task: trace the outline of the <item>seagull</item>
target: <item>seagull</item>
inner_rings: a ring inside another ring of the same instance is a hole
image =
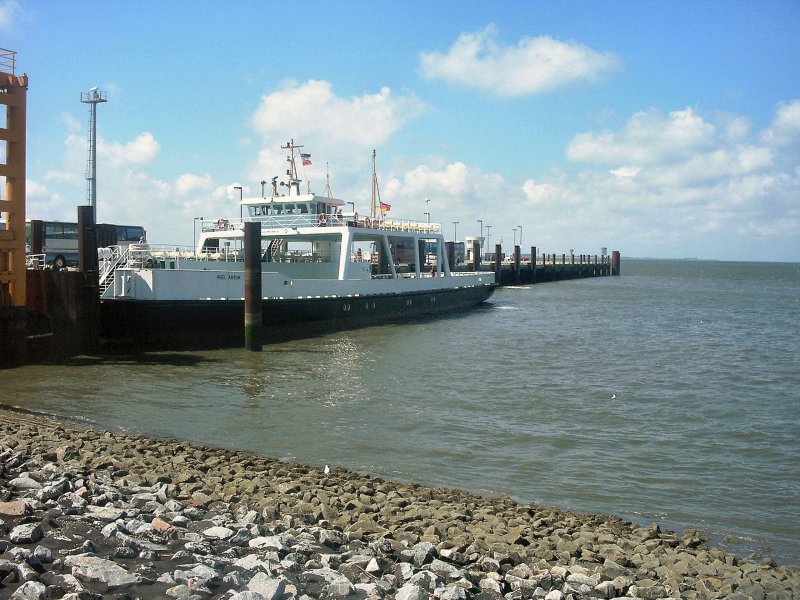
[[[323,472],[326,477],[330,475],[331,471],[330,467],[326,464],[324,467]]]
[[[616,395],[615,393],[613,394],[612,395],[611,399],[614,400],[616,399]]]

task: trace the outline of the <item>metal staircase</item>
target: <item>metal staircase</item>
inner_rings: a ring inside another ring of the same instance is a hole
[[[101,262],[99,272],[99,288],[100,298],[110,288],[114,280],[114,274],[118,267],[127,265],[129,257],[129,247],[111,246],[111,256]]]

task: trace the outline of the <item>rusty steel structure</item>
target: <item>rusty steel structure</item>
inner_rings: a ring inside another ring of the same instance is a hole
[[[3,145],[0,149],[0,175],[5,181],[5,192],[0,198],[0,216],[5,223],[0,229],[0,307],[26,307],[25,225],[26,209],[25,183],[26,177],[26,99],[29,79],[25,74],[18,76],[16,72],[16,52],[0,48],[0,103],[5,109],[5,126],[0,128],[0,141]]]

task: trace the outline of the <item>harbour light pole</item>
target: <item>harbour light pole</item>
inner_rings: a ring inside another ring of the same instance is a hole
[[[477,219],[477,221],[480,225],[480,241],[481,253],[483,253],[483,220],[481,219]]]
[[[239,190],[240,194],[240,219],[242,218],[243,214],[243,208],[242,204],[243,198],[243,191],[242,186],[234,186],[233,189],[238,190]]]
[[[427,211],[423,213],[427,218],[427,223],[430,223],[430,212],[427,212]]]
[[[519,233],[519,245],[522,246],[522,225],[518,225]]]
[[[515,226],[513,229],[512,227],[513,237],[513,242],[514,248],[516,245],[516,235],[517,229]]]
[[[81,102],[89,104],[90,112],[87,170],[86,172],[88,204],[92,207],[93,219],[97,224],[96,177],[96,110],[97,104],[107,102],[106,93],[95,87],[90,89],[88,93],[81,93]]]
[[[487,244],[486,244],[488,248],[492,248],[491,247],[489,243],[490,237],[490,233],[492,226],[490,225],[486,225],[487,235],[486,234],[487,240]]]

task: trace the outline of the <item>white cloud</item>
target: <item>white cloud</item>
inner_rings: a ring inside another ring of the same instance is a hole
[[[190,173],[185,173],[177,178],[174,188],[176,194],[182,196],[196,192],[207,192],[213,188],[213,179],[210,174],[206,174],[201,176]]]
[[[98,160],[106,161],[113,166],[119,166],[135,164],[143,165],[151,163],[159,153],[160,146],[151,133],[146,131],[127,143],[108,142],[98,137],[97,152]]]
[[[16,0],[5,0],[0,3],[0,33],[9,33],[15,30],[20,20],[24,18],[24,12],[20,3]]]
[[[433,52],[422,53],[420,59],[420,70],[423,76],[429,79],[441,79],[449,82],[483,89],[500,96],[517,96],[545,92],[575,81],[594,80],[603,74],[618,67],[621,61],[611,52],[599,52],[573,41],[563,42],[546,36],[521,38],[516,46],[505,46],[497,41],[498,33],[496,26],[490,25],[480,31],[461,34],[447,53]]]
[[[656,110],[636,113],[619,133],[615,133],[606,130],[600,133],[591,132],[578,135],[569,143],[567,150],[567,157],[570,161],[603,164],[623,163],[641,165],[656,163],[667,157],[690,154],[712,146],[717,132],[715,127],[706,121],[691,108],[672,112],[665,118]]]
[[[479,218],[491,211],[498,198],[509,198],[513,193],[500,175],[485,172],[461,162],[447,163],[441,159],[431,158],[425,164],[419,165],[401,174],[390,176],[382,188],[382,198],[393,206],[392,216],[415,219],[421,219],[424,212],[430,211],[432,221],[443,220],[447,215],[462,214],[473,218]]]
[[[252,123],[256,131],[271,138],[288,136],[329,139],[333,142],[354,142],[368,146],[382,144],[404,124],[425,110],[425,104],[414,96],[397,96],[386,86],[377,93],[348,98],[342,98],[334,95],[330,82],[311,80],[306,83],[286,82],[281,90],[262,97],[260,105],[252,117]]]
[[[800,100],[793,100],[787,104],[781,103],[769,128],[762,133],[762,139],[764,142],[781,146],[786,146],[800,141]]]
[[[581,238],[595,238],[601,243],[629,249],[635,255],[670,256],[704,255],[715,258],[735,258],[721,249],[742,253],[745,248],[782,247],[784,255],[760,255],[765,259],[797,259],[800,252],[800,216],[796,198],[800,196],[800,170],[785,147],[788,136],[767,135],[777,130],[774,125],[761,135],[751,136],[748,118],[725,115],[717,125],[690,108],[663,116],[657,111],[636,113],[617,131],[588,132],[575,136],[566,151],[571,165],[544,178],[528,180],[522,187],[528,204],[535,210],[538,234],[545,246],[560,231],[581,232]],[[781,104],[772,123],[781,123],[783,132],[790,131],[794,120],[794,106]],[[598,171],[596,165],[608,165],[608,170]],[[738,257],[760,258],[754,253]]]

